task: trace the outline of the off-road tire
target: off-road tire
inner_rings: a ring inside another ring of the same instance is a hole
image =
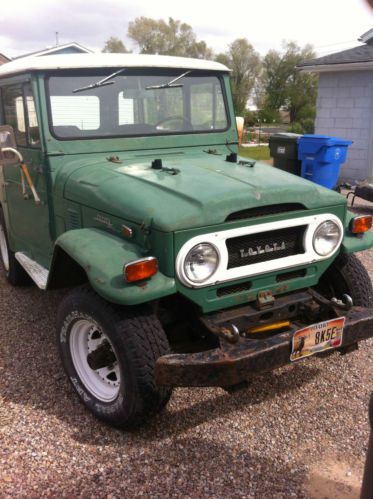
[[[4,257],[2,251],[0,251],[0,257],[2,265],[7,281],[14,286],[20,286],[30,284],[31,280],[27,273],[16,259],[14,253],[10,248],[9,243],[5,220],[1,206],[0,207],[0,231],[2,231],[6,248],[5,250],[8,256],[8,260],[7,264],[4,260]]]
[[[170,398],[172,390],[167,387],[158,387],[155,382],[154,369],[157,358],[170,352],[167,337],[158,319],[148,307],[134,307],[127,309],[110,304],[97,295],[89,286],[85,285],[71,292],[62,302],[58,311],[57,324],[58,342],[63,365],[68,376],[80,398],[88,409],[98,418],[113,426],[128,429],[140,426],[164,407]],[[98,399],[80,377],[74,364],[71,348],[74,326],[81,319],[93,321],[99,326],[111,345],[117,359],[120,375],[119,391],[113,400],[106,402]]]
[[[329,285],[331,294],[339,299],[345,293],[351,296],[354,305],[365,307],[373,307],[373,291],[371,279],[366,269],[359,259],[353,254],[343,254],[337,258],[333,264],[323,276],[322,281],[324,286]]]

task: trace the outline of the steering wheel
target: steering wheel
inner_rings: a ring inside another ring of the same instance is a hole
[[[161,127],[160,126],[169,121],[179,121],[186,125],[186,128],[192,128],[192,124],[190,120],[184,116],[178,115],[174,115],[176,116],[170,116],[163,119],[158,122],[154,125],[155,127],[156,128]]]

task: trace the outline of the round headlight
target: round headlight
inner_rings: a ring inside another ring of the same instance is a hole
[[[193,247],[188,253],[184,262],[184,270],[185,274],[190,281],[197,282],[203,282],[212,276],[218,267],[219,259],[218,253],[214,246],[208,243],[202,243]]]
[[[319,225],[314,234],[313,241],[313,245],[315,252],[322,256],[326,256],[332,253],[336,248],[340,240],[341,230],[337,223],[333,221],[329,220]]]

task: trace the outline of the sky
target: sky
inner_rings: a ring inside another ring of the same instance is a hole
[[[318,55],[324,55],[358,45],[357,39],[363,33],[373,27],[373,9],[369,8],[366,0],[230,0],[226,2],[207,0],[88,0],[12,0],[2,3],[0,11],[0,53],[12,57],[56,45],[56,31],[60,44],[75,41],[93,50],[101,51],[107,39],[113,36],[121,38],[128,49],[136,51],[136,47],[126,36],[128,23],[137,17],[143,16],[167,20],[169,16],[187,23],[191,25],[199,40],[204,40],[216,52],[224,52],[234,39],[244,37],[263,55],[270,49],[280,49],[283,40],[293,40],[302,45],[309,43],[314,46]]]

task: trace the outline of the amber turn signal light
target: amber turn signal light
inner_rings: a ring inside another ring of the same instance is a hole
[[[355,217],[351,220],[350,225],[350,231],[355,234],[360,234],[366,232],[371,229],[372,225],[372,216],[370,215],[366,215],[362,216]]]
[[[136,282],[144,280],[149,278],[157,273],[158,269],[158,263],[156,257],[148,257],[146,258],[140,259],[129,263],[125,265],[123,271],[124,273],[124,277],[127,282]]]

